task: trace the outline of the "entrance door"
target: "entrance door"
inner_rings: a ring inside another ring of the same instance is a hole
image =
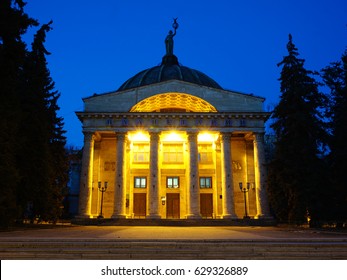
[[[146,193],[134,193],[133,210],[134,214],[134,218],[145,218],[146,216]]]
[[[213,214],[213,205],[212,194],[200,194],[200,206],[201,216],[204,218],[212,218]]]
[[[166,214],[166,218],[169,219],[179,219],[180,217],[180,201],[179,194],[174,193],[170,194],[168,193],[166,196],[166,200],[167,204],[166,209],[167,209]]]

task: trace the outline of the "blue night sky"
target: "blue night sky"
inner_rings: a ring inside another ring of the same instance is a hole
[[[339,60],[347,45],[347,0],[311,0],[266,0],[262,1],[252,0],[245,1],[223,0],[176,0],[172,1],[158,0],[95,0],[26,0],[25,12],[43,24],[53,20],[53,30],[47,34],[46,47],[51,54],[48,58],[48,66],[57,89],[61,94],[59,102],[61,109],[59,113],[64,119],[68,145],[83,147],[83,138],[81,125],[74,112],[83,110],[82,98],[97,93],[102,93],[117,90],[123,82],[140,71],[160,64],[162,57],[165,53],[164,39],[172,26],[173,18],[178,17],[179,28],[174,39],[175,43],[174,52],[181,64],[203,72],[218,82],[223,88],[258,95],[266,98],[265,109],[275,105],[279,99],[279,83],[280,69],[277,65],[287,53],[286,48],[289,33],[293,34],[293,41],[300,53],[300,57],[306,60],[305,67],[309,70],[320,70],[331,62]],[[25,40],[30,43],[35,27],[25,36]]]

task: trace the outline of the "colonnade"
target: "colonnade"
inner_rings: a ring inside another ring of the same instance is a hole
[[[222,213],[221,217],[224,219],[238,219],[235,213],[232,162],[231,133],[221,133],[220,137],[221,141],[221,156],[222,208]],[[187,132],[188,138],[189,160],[187,182],[187,219],[195,219],[200,218],[199,187],[198,144],[198,132]],[[254,162],[255,172],[256,205],[257,213],[255,218],[271,218],[268,204],[266,190],[266,173],[264,147],[264,137],[263,133],[253,133]],[[91,203],[94,143],[95,139],[93,132],[85,132],[81,174],[79,205],[79,218],[87,218],[91,217]],[[126,178],[125,161],[126,132],[120,132],[116,134],[116,162],[114,194],[114,210],[111,218],[126,218],[126,183],[124,178]],[[147,217],[153,219],[161,218],[159,211],[159,166],[158,157],[160,132],[150,132],[150,152],[149,177],[147,191],[148,210]]]

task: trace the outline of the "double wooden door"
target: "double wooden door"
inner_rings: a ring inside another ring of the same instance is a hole
[[[211,194],[200,194],[200,212],[202,217],[205,218],[212,218],[213,216],[213,195]]]
[[[145,218],[146,216],[146,193],[134,193],[134,194],[133,208],[134,218]]]
[[[180,217],[180,198],[178,193],[167,193],[166,196],[166,218],[169,219],[179,219]]]

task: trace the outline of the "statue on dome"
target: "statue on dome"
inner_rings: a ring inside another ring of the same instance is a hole
[[[179,26],[177,22],[177,18],[175,18],[173,23],[172,26],[174,30],[174,33],[171,29],[165,39],[166,51],[166,55],[168,56],[172,56],[173,54],[173,47],[174,43],[173,38],[176,34],[176,31],[178,27]]]

